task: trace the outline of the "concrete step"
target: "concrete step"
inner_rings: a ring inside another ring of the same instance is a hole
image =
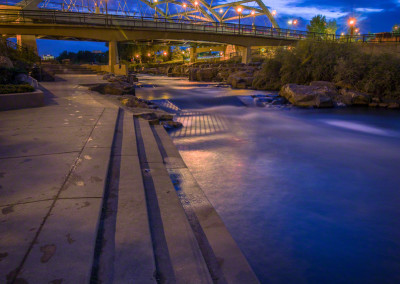
[[[156,283],[154,272],[156,271],[148,214],[148,211],[141,169],[136,144],[136,138],[132,114],[125,112],[123,117],[122,124],[118,131],[122,138],[122,143],[119,145],[115,145],[114,155],[120,155],[120,167],[118,191],[118,207],[115,230],[114,276],[113,283],[141,283],[145,284],[150,283]]]
[[[220,283],[259,283],[257,278],[245,257],[227,229],[224,223],[207,198],[195,179],[190,172],[169,135],[161,125],[152,126],[162,154],[163,161],[169,173],[172,178],[176,189],[189,220],[206,261],[212,278]]]
[[[180,202],[165,166],[155,138],[152,130],[148,122],[141,119],[135,118],[135,128],[137,137],[139,157],[146,194],[152,238],[157,269],[157,279],[162,283],[213,283],[211,277],[197,241]]]

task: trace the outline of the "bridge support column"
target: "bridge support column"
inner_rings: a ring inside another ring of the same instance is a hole
[[[197,56],[197,52],[196,54],[197,48],[196,46],[192,46],[190,49],[190,63],[195,63]]]
[[[115,69],[115,65],[119,64],[119,59],[117,46],[117,42],[116,41],[113,41],[109,42],[109,68],[111,73],[113,73],[115,72],[114,67]]]
[[[251,56],[251,46],[246,46],[248,47],[240,47],[239,50],[241,51],[242,59],[242,63],[245,63],[246,64],[250,62]]]
[[[27,47],[31,49],[37,54],[38,54],[36,39],[35,35],[18,35],[16,36],[17,40],[17,44],[20,46],[22,46]]]

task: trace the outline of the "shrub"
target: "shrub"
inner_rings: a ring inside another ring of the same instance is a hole
[[[33,92],[34,90],[35,89],[31,86],[27,84],[16,85],[12,84],[8,84],[4,85],[0,85],[0,94],[19,93],[29,92]]]
[[[256,77],[253,83],[253,87],[260,89],[266,89],[275,90],[280,88],[286,83],[308,84],[312,81],[330,81],[335,83],[339,86],[364,92],[371,93],[385,99],[400,99],[400,58],[390,54],[376,55],[372,55],[364,53],[359,49],[357,44],[336,43],[328,42],[318,42],[305,40],[298,43],[296,48],[290,49],[281,48],[277,50],[275,56],[271,59],[266,60],[261,71]]]

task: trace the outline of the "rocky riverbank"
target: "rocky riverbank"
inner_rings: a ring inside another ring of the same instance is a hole
[[[307,85],[287,84],[280,88],[280,99],[273,98],[274,104],[289,102],[295,106],[300,107],[305,107],[324,108],[340,106],[366,106],[376,108],[400,109],[400,101],[383,99],[377,95],[360,92],[344,87],[340,84],[335,84],[331,82],[319,81],[315,81]],[[266,76],[263,72],[264,65],[260,63],[243,64],[239,63],[219,63],[215,64],[176,65],[156,67],[141,70],[146,73],[175,77],[179,76],[188,77],[189,81],[212,82],[219,82],[230,85],[232,88],[241,89],[268,90],[262,82],[266,80]]]
[[[180,128],[182,124],[173,120],[174,116],[171,114],[160,109],[150,101],[141,99],[135,96],[135,88],[140,87],[140,83],[135,74],[130,74],[127,76],[118,76],[111,74],[104,74],[103,79],[109,82],[105,83],[90,85],[89,88],[91,90],[107,96],[115,101],[121,106],[132,112],[135,117],[139,117],[143,119],[148,120],[150,124],[158,124],[162,125],[167,129]]]

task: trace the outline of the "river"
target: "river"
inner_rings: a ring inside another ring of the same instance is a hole
[[[245,107],[237,97],[267,93],[262,91],[238,90],[218,87],[213,84],[190,82],[184,79],[142,75],[139,79],[142,83],[153,84],[157,86],[137,89],[137,96],[152,100],[177,112],[177,119],[184,124],[184,128],[170,133],[186,164],[223,220],[262,283],[400,283],[400,111],[378,110],[363,108],[345,108],[318,110],[274,107]]]

